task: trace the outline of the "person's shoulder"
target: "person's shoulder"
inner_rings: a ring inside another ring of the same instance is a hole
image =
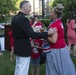
[[[75,19],[73,19],[70,21],[71,23],[75,22]]]
[[[56,26],[62,23],[62,20],[59,20],[55,22],[54,25],[56,25]]]
[[[28,20],[27,16],[21,16],[20,19],[20,21],[24,21],[27,22],[25,21],[29,22],[29,18]]]
[[[63,21],[59,20],[57,21],[52,23],[51,26],[52,28],[57,27],[55,28],[59,28],[59,27],[62,22]]]
[[[12,34],[12,31],[10,31],[9,34]]]
[[[58,24],[56,23],[52,23],[50,27],[52,27],[53,28],[58,26]]]
[[[58,24],[58,22],[53,22],[52,21],[51,26],[57,26]]]
[[[42,25],[42,22],[38,21],[40,22],[38,23]]]
[[[56,23],[62,23],[62,20],[60,18],[57,22],[56,20]]]
[[[19,21],[23,20],[27,20],[29,19],[25,16],[27,15],[23,15],[18,13],[18,14],[13,17],[13,20],[21,20]]]
[[[12,32],[11,30],[8,34],[11,38],[12,35]]]

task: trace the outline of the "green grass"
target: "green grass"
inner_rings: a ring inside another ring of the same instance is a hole
[[[0,75],[14,75],[15,64],[15,60],[10,60],[10,51],[6,51],[2,53],[4,54],[1,56],[0,57]],[[45,65],[42,65],[40,70],[40,72],[41,70],[40,75],[45,75]],[[30,71],[29,70],[29,75],[31,75]]]
[[[11,61],[10,58],[10,51],[6,51],[2,53],[5,53],[1,56],[0,57],[0,75],[14,75],[14,73],[15,61]]]
[[[2,53],[4,54],[1,56],[0,57],[0,75],[14,75],[15,62],[15,60],[11,61],[10,58],[10,51],[6,51]],[[45,64],[43,65],[41,65],[40,68],[40,75],[45,75]],[[76,59],[74,58],[72,58],[74,62],[76,68]],[[31,75],[30,71],[29,70],[29,75]]]

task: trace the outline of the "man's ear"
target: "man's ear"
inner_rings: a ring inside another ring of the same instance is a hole
[[[26,10],[26,8],[23,9]]]

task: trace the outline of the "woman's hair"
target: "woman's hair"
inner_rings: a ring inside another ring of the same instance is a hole
[[[69,18],[67,19],[69,19],[68,23],[71,23],[69,22],[73,19],[75,19],[75,15],[74,11],[70,11],[69,14]]]
[[[39,16],[35,15],[34,16],[34,22],[36,17],[37,18],[39,19]]]
[[[58,18],[62,17],[62,13],[64,8],[62,4],[57,4],[57,6],[53,8],[54,12],[57,14],[57,18]]]
[[[29,18],[32,20],[33,24],[34,22],[34,18],[32,17]]]
[[[37,17],[39,20],[39,16],[35,15],[34,14],[34,19]]]

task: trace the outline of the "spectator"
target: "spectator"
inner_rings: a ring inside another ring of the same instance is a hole
[[[51,19],[54,21],[49,25],[48,29],[49,28],[53,27],[51,28],[56,27],[57,28],[57,32],[52,35],[48,37],[48,41],[50,42],[50,48],[48,53],[46,53],[46,75],[76,75],[76,72],[75,67],[70,56],[70,54],[67,46],[65,42],[64,35],[64,29],[61,19],[62,14],[64,7],[63,8],[62,4],[58,4],[57,6],[52,9],[51,14]]]
[[[32,50],[31,61],[31,66],[32,64],[31,68],[32,74],[33,75],[40,75],[40,55],[42,51],[39,51],[39,49],[42,49],[42,40],[40,39],[35,39],[33,40],[32,38],[32,42],[34,43]],[[40,32],[42,27],[40,29],[40,25],[38,28],[38,26],[36,27],[35,25],[35,30],[36,32]],[[36,74],[35,74],[35,70],[36,70]]]
[[[32,26],[32,27],[35,31],[35,29],[38,25],[38,30],[40,26],[40,28],[44,25],[39,21],[39,17],[38,16],[34,16],[34,22]]]
[[[12,31],[9,32],[10,41],[11,51],[10,56],[10,60],[13,60],[14,52],[14,39],[12,33]]]
[[[32,26],[34,22],[34,20],[31,16],[29,20],[30,20],[30,25]]]
[[[75,20],[75,14],[72,10],[70,13],[69,11],[69,17],[66,24],[67,24],[67,29],[68,27],[67,33],[68,45],[68,47],[70,51],[70,53],[73,52],[73,56],[75,56],[76,58],[76,38],[75,27],[76,29]],[[73,49],[73,51],[71,51],[71,45],[74,44]]]
[[[0,55],[4,55],[3,54],[1,51],[1,42],[0,44]]]

